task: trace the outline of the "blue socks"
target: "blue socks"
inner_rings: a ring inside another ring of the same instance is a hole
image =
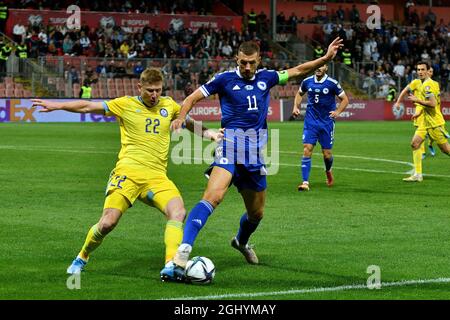
[[[248,243],[249,238],[252,233],[256,230],[258,226],[260,221],[255,222],[253,221],[249,221],[247,212],[246,214],[245,212],[241,217],[240,222],[240,227],[238,233],[236,237],[239,242],[240,245],[244,245]]]
[[[192,246],[198,234],[201,229],[205,224],[207,220],[214,210],[214,208],[209,202],[205,200],[201,200],[191,211],[189,214],[185,225],[183,238],[182,243],[186,243]]]
[[[309,157],[303,157],[301,163],[301,171],[303,179],[303,181],[309,181],[309,177],[311,169],[311,158]]]
[[[333,163],[333,155],[332,157],[328,159],[324,158],[325,167],[326,171],[330,171]]]
[[[206,223],[207,220],[214,210],[214,208],[209,202],[205,200],[201,200],[191,211],[189,214],[185,225],[183,238],[182,243],[191,245],[192,247],[199,232]],[[240,244],[244,245],[248,243],[249,238],[253,232],[257,229],[260,221],[250,221],[246,212],[241,216],[240,223],[240,227],[238,233],[236,237]]]

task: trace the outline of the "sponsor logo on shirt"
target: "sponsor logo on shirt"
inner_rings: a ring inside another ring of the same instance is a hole
[[[249,91],[254,89],[255,88],[251,85],[247,85],[246,84],[245,89]]]

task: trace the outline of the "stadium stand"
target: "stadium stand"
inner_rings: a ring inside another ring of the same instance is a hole
[[[268,40],[267,34],[269,22],[266,13],[261,10],[256,15],[257,26],[253,32],[248,24],[249,2],[242,7],[237,1],[224,1],[222,5],[242,14],[242,30],[238,30],[233,26],[218,28],[201,26],[195,31],[185,27],[177,29],[172,25],[166,30],[155,26],[146,26],[132,33],[127,25],[89,27],[83,25],[79,31],[71,31],[59,26],[38,23],[21,26],[14,25],[22,34],[8,34],[26,45],[27,60],[33,61],[46,71],[45,79],[33,87],[30,81],[6,82],[14,73],[14,78],[20,79],[27,78],[20,71],[24,62],[18,59],[19,70],[0,75],[0,97],[31,96],[30,91],[40,89],[49,96],[79,97],[80,85],[87,79],[92,85],[92,96],[106,98],[123,94],[132,95],[137,94],[136,87],[137,78],[144,68],[151,66],[162,68],[167,78],[165,89],[176,97],[183,98],[183,88],[189,83],[196,87],[214,74],[234,67],[233,57],[241,41],[254,40],[259,42],[263,51],[263,67],[279,70],[311,58],[313,50],[309,56],[297,57],[278,49],[279,45]],[[340,8],[315,16],[304,16],[286,11],[293,5],[307,5],[305,1],[280,1],[277,16],[278,32],[289,34],[291,41],[304,41],[314,49],[318,44],[325,49],[330,40],[337,36],[345,39],[345,44],[351,55],[351,64],[344,66],[344,56],[339,57],[341,62],[338,68],[333,68],[335,77],[350,81],[349,86],[376,98],[383,98],[393,82],[399,89],[415,77],[414,64],[420,60],[428,60],[432,65],[443,92],[447,91],[450,72],[448,57],[450,53],[449,40],[450,24],[443,19],[438,20],[432,9],[418,13],[419,6],[397,21],[382,19],[381,29],[369,30],[359,14],[355,14],[361,4],[332,3]],[[152,6],[140,1],[112,2],[109,11],[126,12],[185,14],[214,14],[214,8],[205,6],[206,1],[152,1]],[[62,9],[70,1],[54,3],[45,0],[40,2],[28,1],[11,2],[11,8],[46,9]],[[297,87],[294,82],[284,87],[279,87],[272,92],[272,97],[291,97]],[[94,11],[100,9],[100,1],[79,1],[82,10]],[[17,61],[18,41],[11,54]],[[302,34],[306,29],[311,31],[308,35]],[[449,94],[443,93],[443,99],[447,99]]]

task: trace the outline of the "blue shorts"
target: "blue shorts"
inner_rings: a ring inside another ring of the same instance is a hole
[[[303,144],[309,144],[316,145],[318,140],[323,149],[332,149],[333,144],[334,140],[334,131],[335,125],[334,121],[329,123],[320,125],[309,125],[305,123],[303,131]]]
[[[263,191],[267,188],[266,171],[265,167],[263,166],[255,171],[253,167],[251,171],[243,164],[224,164],[213,162],[210,166],[205,172],[205,176],[209,177],[212,171],[215,166],[220,167],[228,171],[232,174],[232,180],[230,185],[234,183],[240,193],[243,190],[248,189],[257,192]]]

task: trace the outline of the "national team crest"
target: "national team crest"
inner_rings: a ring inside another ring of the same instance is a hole
[[[257,84],[258,88],[263,91],[267,89],[267,85],[266,83],[262,81],[258,81]]]
[[[160,115],[164,117],[167,117],[168,115],[168,111],[164,108],[163,107],[160,111]]]

